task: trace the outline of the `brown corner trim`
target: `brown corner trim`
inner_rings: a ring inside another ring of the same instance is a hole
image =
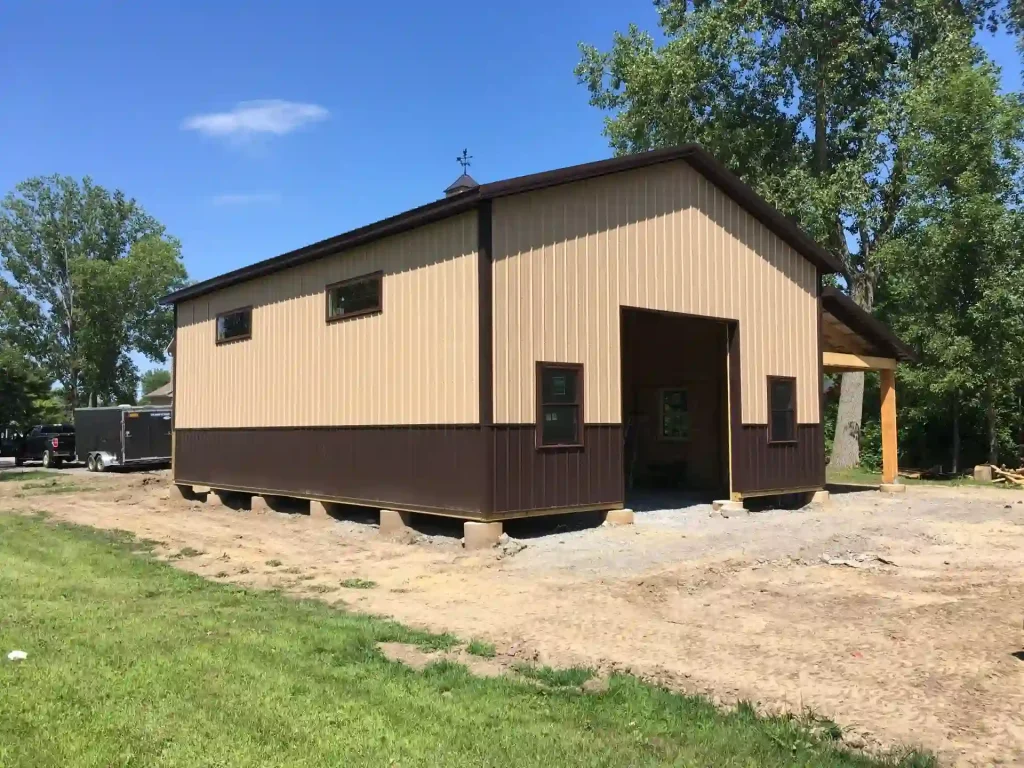
[[[179,354],[179,347],[177,343],[178,331],[178,306],[176,303],[173,307],[173,343],[174,353],[172,357],[171,383],[172,387],[171,406],[171,473],[172,479],[174,479],[176,470],[175,454],[176,434],[177,373],[177,361]]]
[[[493,431],[494,366],[493,361],[493,208],[490,200],[483,200],[477,208],[478,336],[478,376],[479,392],[478,417],[481,430],[485,434],[482,448],[485,453],[483,485],[483,505],[482,514],[486,516],[492,512],[495,504],[495,472],[494,461],[495,449]]]
[[[478,209],[478,314],[479,372],[479,414],[480,424],[485,426],[493,424],[493,266],[492,243],[492,205],[490,200],[481,203]]]

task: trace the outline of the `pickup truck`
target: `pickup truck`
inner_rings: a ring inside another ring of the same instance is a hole
[[[34,426],[20,441],[16,449],[15,460],[18,467],[28,461],[39,460],[45,468],[56,468],[61,466],[63,461],[76,461],[75,426],[68,424],[44,424]]]

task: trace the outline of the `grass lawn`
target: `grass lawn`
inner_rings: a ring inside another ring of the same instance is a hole
[[[45,470],[25,470],[16,472],[9,471],[0,473],[0,482],[21,482],[31,480],[36,480],[51,479],[56,477],[57,473]]]
[[[839,470],[828,469],[826,475],[827,484],[880,485],[882,481],[881,474],[857,467],[847,469]],[[972,477],[964,476],[955,479],[941,480],[915,479],[900,477],[898,482],[910,485],[933,485],[963,487],[992,488],[1002,488],[1021,492],[1023,488],[1007,483],[993,484],[976,482]]]
[[[0,513],[0,766],[183,766],[561,766],[871,766],[892,765],[834,748],[835,727],[816,737],[793,718],[760,719],[746,706],[724,715],[703,700],[670,694],[623,675],[614,677],[607,693],[586,696],[571,690],[545,690],[526,680],[473,678],[463,666],[441,662],[420,673],[384,659],[374,644],[385,640],[444,646],[453,639],[414,631],[385,620],[343,612],[321,604],[209,582],[151,559],[144,545],[116,535],[50,523],[37,518]],[[931,757],[910,754],[900,765],[931,766]],[[7,662],[8,650],[27,651],[27,661]],[[574,680],[585,675],[573,670],[561,676]],[[559,678],[552,669],[535,674]]]

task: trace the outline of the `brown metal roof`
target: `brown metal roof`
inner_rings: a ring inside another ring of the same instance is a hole
[[[829,251],[817,243],[698,144],[689,144],[593,162],[485,184],[448,198],[444,198],[342,234],[189,286],[164,297],[160,303],[172,304],[266,275],[468,211],[484,201],[681,159],[687,162],[731,197],[753,216],[825,273],[844,272],[841,262]]]
[[[854,332],[870,342],[886,355],[900,361],[913,362],[919,358],[912,349],[896,336],[889,327],[855,303],[850,297],[835,288],[825,288],[822,293],[822,308]]]

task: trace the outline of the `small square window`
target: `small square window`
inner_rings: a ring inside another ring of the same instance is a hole
[[[770,415],[769,432],[769,442],[796,442],[796,379],[788,377],[768,377],[768,390]]]
[[[378,273],[362,276],[330,285],[326,289],[328,322],[355,317],[382,311],[382,273]]]
[[[660,439],[670,441],[686,441],[690,439],[690,415],[688,407],[688,392],[684,389],[662,389],[660,393],[660,428],[659,435]]]
[[[583,370],[582,365],[570,364],[538,363],[537,368],[538,383],[537,387],[538,395],[537,409],[538,413],[537,438],[539,447],[561,447],[582,445],[582,420],[583,416],[582,379]]]
[[[216,318],[216,340],[217,344],[235,341],[239,341],[251,338],[252,326],[252,307],[246,307],[219,314]]]

